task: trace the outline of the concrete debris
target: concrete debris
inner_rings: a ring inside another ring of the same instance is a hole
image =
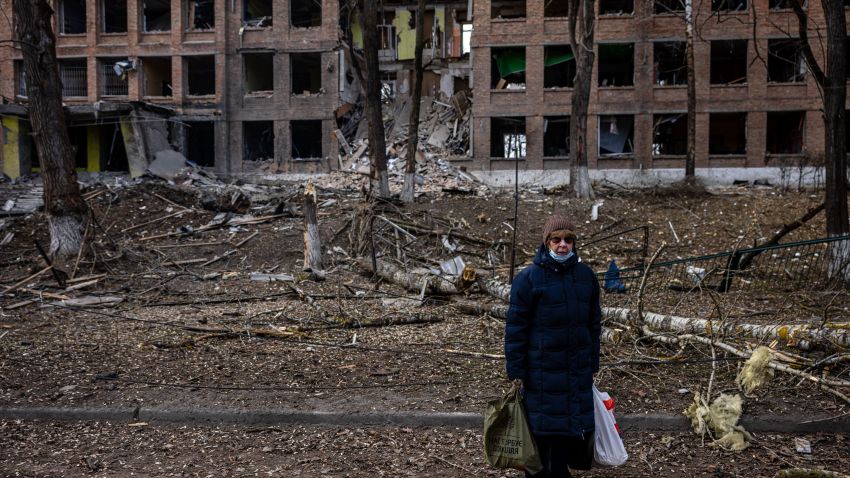
[[[168,181],[176,181],[186,167],[186,159],[181,153],[171,150],[163,150],[156,153],[156,159],[148,166],[147,171],[152,175]]]

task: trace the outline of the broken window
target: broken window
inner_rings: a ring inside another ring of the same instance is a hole
[[[317,27],[321,26],[322,22],[322,9],[320,0],[291,0],[290,4],[291,26],[296,28]]]
[[[806,64],[797,39],[772,39],[768,41],[768,81],[773,82],[800,82],[805,80],[806,71]]]
[[[492,117],[491,122],[490,149],[492,158],[499,158],[522,159],[526,157],[526,119],[523,117]]]
[[[85,58],[79,59],[61,59],[58,61],[60,78],[62,85],[63,97],[85,97],[88,95],[87,88],[87,62]]]
[[[491,19],[517,19],[526,17],[526,0],[493,0],[491,3]]]
[[[144,32],[163,32],[170,31],[171,27],[171,0],[143,0],[142,24]]]
[[[215,26],[215,17],[214,0],[188,0],[187,9],[187,24],[191,30],[212,30]]]
[[[291,121],[290,125],[291,135],[291,143],[292,147],[291,154],[292,159],[315,159],[323,157],[322,146],[322,141],[323,137],[321,120],[302,120],[298,121]]]
[[[272,92],[274,89],[274,53],[245,53],[243,56],[243,78],[244,92],[247,94],[259,92]]]
[[[685,7],[684,0],[654,0],[654,14],[680,13],[685,11]]]
[[[611,15],[632,14],[634,10],[633,0],[599,0],[599,15]]]
[[[544,0],[544,17],[549,18],[553,18],[568,17],[568,2],[561,0]]]
[[[85,0],[60,0],[58,18],[60,33],[65,34],[82,34],[86,32],[86,15]]]
[[[272,0],[243,0],[243,23],[245,26],[263,28],[272,26]]]
[[[101,96],[126,96],[128,93],[127,69],[121,66],[133,64],[126,59],[100,59],[100,92]]]
[[[127,33],[127,17],[128,13],[127,4],[127,0],[101,0],[100,4],[101,16],[101,31],[104,33]]]
[[[634,73],[634,43],[626,43],[624,44],[599,44],[598,75],[599,86],[632,86]]]
[[[769,0],[769,9],[774,10],[789,9],[793,9],[793,2],[799,2],[799,0]],[[847,0],[845,0],[845,5],[847,4]]]
[[[746,83],[747,79],[747,40],[713,40],[711,44],[710,73],[710,80],[711,84],[739,84]]]
[[[566,158],[569,154],[569,141],[570,121],[569,116],[546,116],[544,119],[544,136],[543,140],[544,148],[544,157],[553,158]]]
[[[660,86],[673,85],[687,85],[686,42],[655,42],[653,46],[655,77],[655,84]]]
[[[172,96],[172,61],[171,57],[147,57],[142,60],[142,95],[148,97],[168,97]]]
[[[16,88],[17,96],[22,98],[26,98],[27,96],[26,73],[23,64],[22,60],[15,60],[13,65],[15,72]]]
[[[187,159],[201,167],[215,167],[215,123],[211,121],[198,121],[196,122],[187,122],[185,130],[186,131],[184,152]]]
[[[291,66],[290,64],[291,76],[292,94],[299,95],[314,94],[320,92],[322,83],[321,66],[321,53],[299,53],[290,55]]]
[[[603,115],[599,117],[599,133],[598,131],[599,144],[598,153],[600,157],[605,156],[630,155],[633,153],[633,145],[634,137],[633,126],[634,120],[633,115]]]
[[[559,45],[557,46],[548,46],[544,47],[544,88],[572,87],[575,75],[575,60],[570,47]]]
[[[491,63],[491,89],[525,89],[526,85],[526,78],[525,71],[526,67],[525,54],[525,48],[519,47],[512,48],[492,48],[491,51],[492,58]]]
[[[461,55],[468,55],[471,51],[471,38],[473,31],[473,23],[463,23],[461,27]]]
[[[709,116],[709,155],[741,155],[746,154],[746,132],[747,134],[746,121],[747,117],[746,113],[711,113]]]
[[[803,142],[805,127],[805,111],[793,111],[789,112],[767,112],[767,127],[766,150],[767,154],[801,154],[803,150]]]
[[[99,146],[101,162],[100,167],[101,171],[126,172],[129,170],[129,164],[123,136],[119,123],[114,123],[104,124],[99,126]]]
[[[251,161],[274,160],[274,145],[275,141],[274,126],[274,122],[270,121],[245,121],[243,124],[243,161]]]
[[[734,12],[736,11],[743,12],[747,10],[747,0],[712,0],[712,11],[716,12],[725,11]]]
[[[211,55],[207,56],[203,56],[185,57],[185,63],[187,71],[188,95],[192,96],[211,95],[215,95],[215,57]]]
[[[676,114],[657,114],[653,116],[653,137],[652,152],[653,156],[670,155],[685,155],[687,152],[687,114],[683,113]]]

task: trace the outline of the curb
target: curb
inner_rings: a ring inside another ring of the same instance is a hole
[[[186,423],[198,425],[233,424],[252,425],[271,425],[300,424],[342,426],[398,426],[483,428],[483,415],[478,413],[458,413],[403,411],[346,412],[328,411],[268,411],[221,409],[174,409],[142,408],[138,409],[94,408],[0,407],[0,419],[71,421],[99,421],[169,423]],[[742,418],[740,425],[753,432],[850,434],[850,417],[796,421],[774,416],[759,418]],[[616,417],[622,431],[673,431],[682,432],[690,430],[690,420],[683,416],[668,414],[627,414]]]

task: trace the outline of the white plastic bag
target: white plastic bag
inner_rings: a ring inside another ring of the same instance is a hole
[[[605,466],[619,466],[625,464],[628,458],[628,454],[625,449],[624,444],[619,434],[613,412],[606,407],[602,393],[593,385],[594,405],[595,426],[594,441],[594,460],[597,464]]]

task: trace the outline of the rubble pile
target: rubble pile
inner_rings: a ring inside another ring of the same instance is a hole
[[[470,149],[471,99],[462,91],[453,96],[446,102],[430,97],[422,97],[419,119],[416,183],[417,194],[449,192],[485,195],[489,189],[472,175],[453,163],[451,159],[467,159]],[[386,137],[388,168],[391,193],[400,192],[404,180],[409,136],[409,121],[412,104],[408,98],[401,98],[385,105],[384,118]],[[366,129],[362,123],[351,145],[347,143],[339,145],[346,155],[339,157],[339,168],[344,174],[332,173],[329,177],[317,180],[322,187],[344,189],[357,189],[367,186],[370,165],[369,142],[366,136]]]

